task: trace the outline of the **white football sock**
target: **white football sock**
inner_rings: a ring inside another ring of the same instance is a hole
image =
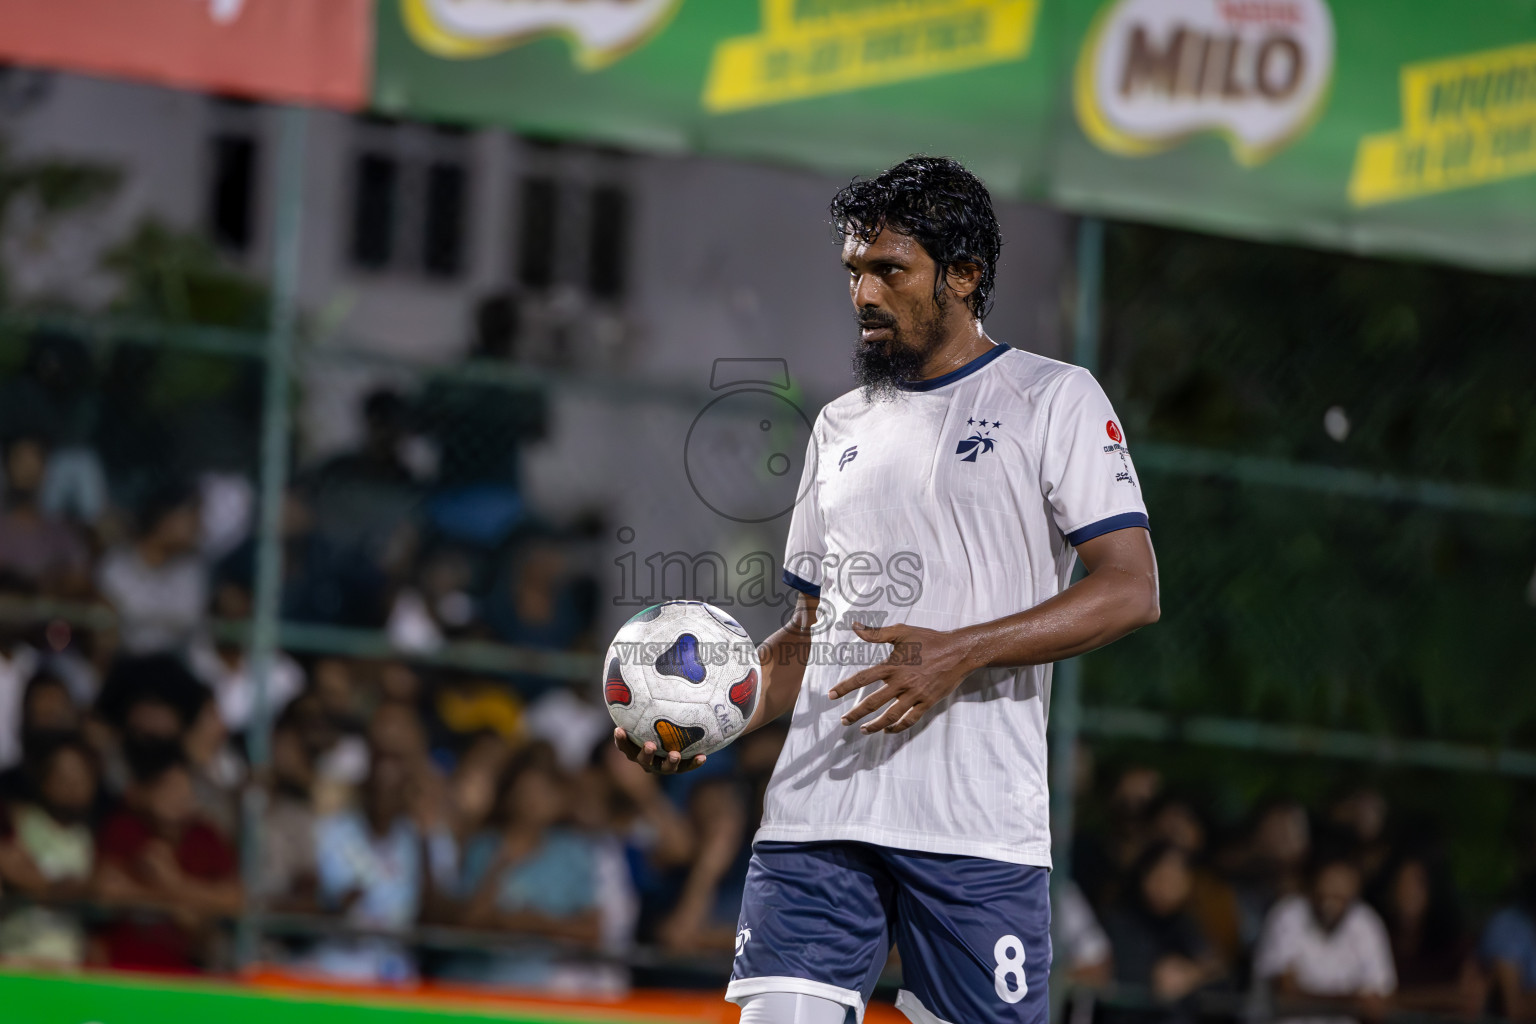
[[[800,993],[759,993],[741,998],[740,1024],[844,1024],[850,1017],[850,1008],[844,1004],[818,996]]]

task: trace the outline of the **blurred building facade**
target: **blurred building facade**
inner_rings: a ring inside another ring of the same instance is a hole
[[[852,332],[845,288],[824,210],[838,180],[796,170],[684,156],[640,155],[521,139],[505,132],[402,123],[315,110],[307,126],[301,298],[312,346],[364,351],[411,364],[454,365],[483,346],[488,302],[511,300],[511,322],[492,343],[521,367],[607,379],[605,391],[560,390],[550,396],[546,441],[529,447],[523,463],[529,500],[555,518],[620,507],[637,553],[766,550],[779,555],[782,523],[747,529],[715,515],[689,493],[681,452],[691,421],[709,400],[713,359],[777,357],[786,360],[796,399],[808,417],[848,387]],[[116,167],[123,181],[108,201],[11,255],[14,293],[24,300],[56,295],[88,310],[112,299],[99,256],[147,219],[208,235],[233,264],[264,280],[271,256],[278,110],[152,86],[60,73],[11,71],[1,131],[16,159],[73,159]],[[998,207],[1006,241],[990,332],[1000,340],[1059,358],[1064,352],[1071,217],[1041,208],[1006,202]],[[298,425],[301,458],[314,461],[361,443],[360,402],[375,387],[418,388],[418,374],[387,363],[331,360],[306,362]],[[630,457],[637,434],[664,456],[640,467]],[[667,390],[670,401],[651,403],[652,390]]]

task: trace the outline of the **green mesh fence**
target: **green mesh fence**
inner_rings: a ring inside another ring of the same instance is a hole
[[[1219,240],[1151,229],[1118,227],[1108,237],[1103,378],[1146,455],[1140,461],[1162,561],[1166,616],[1158,627],[1089,659],[1089,701],[1447,740],[1519,746],[1536,742],[1536,696],[1525,686],[1527,633],[1536,616],[1526,594],[1536,556],[1536,408],[1530,397],[1536,357],[1529,341],[1536,305],[1528,281]],[[1222,455],[1248,461],[1247,478],[1219,460]],[[1260,459],[1272,472],[1251,472]]]
[[[1263,797],[1289,793],[1323,805],[1347,786],[1377,785],[1389,793],[1397,816],[1452,847],[1468,890],[1490,896],[1511,877],[1517,854],[1509,824],[1536,769],[1536,695],[1527,683],[1536,543],[1536,353],[1529,344],[1536,306],[1527,280],[1228,241],[1148,228],[1112,226],[1107,241],[1102,377],[1126,423],[1151,511],[1162,576],[1164,618],[1158,625],[1084,659],[1085,725],[1105,756],[1158,763],[1176,784],[1207,795],[1226,824],[1236,823]],[[1509,781],[1425,772],[1426,766],[1506,772]],[[1388,772],[1352,761],[1398,765]]]

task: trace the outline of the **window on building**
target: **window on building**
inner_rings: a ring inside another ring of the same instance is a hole
[[[394,237],[397,232],[399,165],[392,157],[376,153],[364,153],[357,158],[353,191],[353,207],[351,257],[355,266],[372,270],[381,270],[390,266],[394,252]]]
[[[468,133],[454,128],[400,123],[377,118],[360,118],[354,124],[358,145],[351,190],[352,212],[348,252],[352,265],[366,271],[417,274],[439,279],[451,279],[465,272],[469,206]]]
[[[624,181],[625,157],[600,149],[526,140],[523,146],[526,167],[518,189],[515,263],[517,280],[523,288],[536,293],[560,285],[606,303],[622,301],[628,282],[632,196]]]
[[[256,240],[258,220],[257,207],[260,178],[260,131],[265,108],[251,101],[230,97],[214,97],[208,102],[208,140],[203,217],[209,238],[221,249],[236,254],[248,254]]]
[[[528,177],[523,180],[520,199],[521,223],[518,245],[518,279],[525,287],[535,290],[546,289],[555,283],[557,231],[559,212],[560,191],[555,179],[546,177]]]
[[[463,165],[438,160],[428,167],[423,235],[423,264],[427,273],[439,277],[455,277],[460,271],[463,263],[467,173]]]
[[[629,243],[629,195],[617,185],[605,184],[592,188],[587,267],[587,286],[592,295],[603,300],[616,301],[624,296],[626,259]]]
[[[253,240],[254,202],[256,180],[257,146],[255,139],[244,134],[217,134],[212,141],[212,166],[207,215],[210,235],[217,246],[241,253],[248,252]]]

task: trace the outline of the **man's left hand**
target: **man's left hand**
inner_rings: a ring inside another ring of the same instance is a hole
[[[963,679],[979,666],[971,663],[974,641],[961,632],[947,632],[906,625],[875,627],[854,624],[854,633],[867,642],[893,644],[892,652],[884,662],[859,671],[837,685],[828,694],[834,701],[882,679],[885,684],[844,714],[843,723],[849,726],[890,703],[878,717],[860,728],[867,734],[882,731],[895,734],[908,730],[939,701],[953,692]]]

